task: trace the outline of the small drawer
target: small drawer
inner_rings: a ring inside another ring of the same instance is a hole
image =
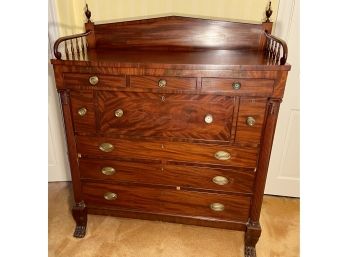
[[[64,83],[65,87],[69,88],[70,87],[76,88],[77,87],[91,87],[94,89],[106,89],[121,88],[125,88],[126,86],[126,81],[125,76],[118,76],[108,75],[94,74],[72,73],[65,73],[63,74],[64,78]]]
[[[235,138],[235,142],[241,142],[260,144],[260,139],[262,132],[267,101],[267,99],[251,98],[241,98],[240,100],[238,117],[237,124],[236,134]]]
[[[258,153],[258,149],[253,147],[239,147],[227,145],[203,144],[181,142],[157,141],[148,141],[121,139],[97,137],[77,136],[77,151],[86,157],[92,157],[97,156],[105,158],[115,158],[113,157],[128,159],[169,160],[193,163],[197,163],[216,164],[224,166],[229,166],[251,168],[255,168]]]
[[[196,78],[174,77],[164,77],[142,76],[131,76],[130,79],[130,86],[134,88],[156,89],[171,90],[195,90],[196,88]]]
[[[233,169],[214,169],[206,167],[185,166],[177,165],[163,165],[159,163],[149,163],[133,162],[109,160],[81,159],[79,163],[81,178],[94,179],[105,179],[113,181],[122,181],[158,185],[178,186],[183,187],[197,189],[205,189],[226,192],[230,192],[251,193],[254,179],[254,172],[252,171]]]
[[[93,92],[91,89],[90,91],[84,90],[77,91],[70,91],[71,109],[75,132],[96,132],[95,117],[95,111],[93,97]]]
[[[88,206],[106,206],[117,209],[135,210],[146,213],[168,214],[182,216],[199,217],[203,217],[234,221],[247,222],[249,214],[250,202],[250,197],[212,193],[199,192],[160,188],[130,185],[125,185],[93,183],[82,183],[82,191],[83,197]]]
[[[261,96],[270,96],[273,92],[274,80],[266,79],[250,79],[216,78],[202,78],[202,92],[206,92],[217,93],[219,92],[224,93],[229,93],[235,95],[240,95]]]

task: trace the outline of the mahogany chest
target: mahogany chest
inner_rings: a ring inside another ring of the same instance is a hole
[[[60,95],[64,119],[75,202],[72,211],[76,224],[75,237],[85,237],[88,213],[165,221],[245,231],[245,256],[256,256],[255,247],[261,232],[259,219],[268,166],[279,107],[284,92],[287,75],[291,65],[286,64],[287,52],[286,43],[270,34],[272,22],[254,24],[173,16],[150,19],[96,25],[90,21],[90,13],[87,12],[86,32],[58,39],[55,45],[55,55],[57,59],[53,60],[57,88]]]

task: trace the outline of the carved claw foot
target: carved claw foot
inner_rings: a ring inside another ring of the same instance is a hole
[[[256,257],[256,251],[255,247],[250,246],[246,246],[245,249],[245,257]]]
[[[83,238],[85,236],[86,232],[86,226],[78,225],[77,225],[74,232],[73,236],[77,238]]]

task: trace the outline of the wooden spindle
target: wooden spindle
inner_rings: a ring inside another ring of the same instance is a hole
[[[278,42],[278,45],[276,57],[276,61],[278,64],[278,62],[280,58],[280,45]]]
[[[72,60],[75,60],[75,52],[73,44],[73,40],[71,39],[70,38],[71,50],[72,56]]]
[[[81,39],[81,46],[82,58],[84,61],[85,57],[85,50],[83,37],[79,38]]]
[[[75,38],[76,40],[75,44],[76,43],[77,59],[80,60],[80,47],[78,42],[78,38]]]
[[[67,41],[64,41],[65,47],[65,49],[66,59],[69,60],[69,53],[67,45]]]

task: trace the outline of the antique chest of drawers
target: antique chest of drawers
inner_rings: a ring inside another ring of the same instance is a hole
[[[55,45],[55,55],[58,59],[53,60],[57,88],[61,98],[72,178],[75,203],[72,210],[76,224],[75,237],[84,237],[87,224],[87,213],[166,221],[245,231],[245,256],[255,256],[255,245],[261,233],[259,219],[265,182],[279,107],[284,92],[286,79],[290,66],[286,64],[287,50],[285,42],[269,34],[273,23],[250,24],[172,16],[152,19],[96,25],[89,20],[90,14],[87,10],[86,32],[58,39]]]

